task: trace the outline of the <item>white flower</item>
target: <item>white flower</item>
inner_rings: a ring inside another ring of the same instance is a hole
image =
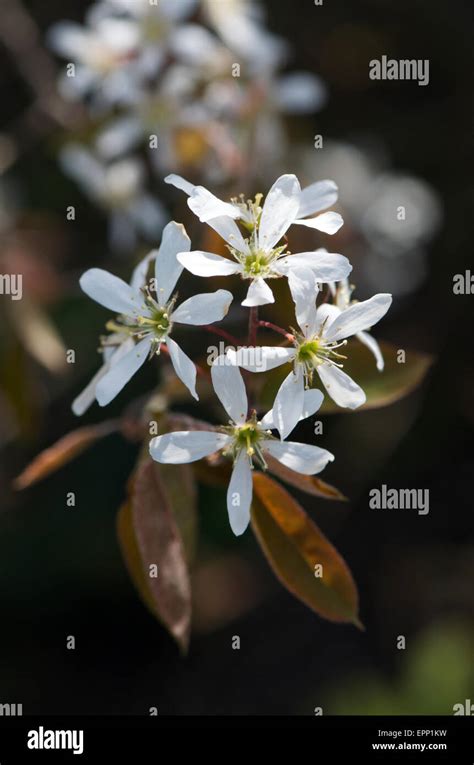
[[[156,4],[147,0],[106,0],[92,6],[86,16],[86,26],[65,21],[55,25],[49,32],[50,46],[59,54],[76,63],[75,76],[64,76],[61,81],[61,89],[66,96],[79,97],[92,93],[96,102],[105,106],[117,103],[127,103],[134,95],[135,90],[150,77],[156,76],[164,64],[171,48],[176,45],[175,36],[181,33],[183,19],[192,13],[197,4],[197,0],[160,0]]]
[[[127,19],[111,18],[95,18],[92,12],[88,16],[86,26],[66,21],[57,24],[49,31],[49,42],[54,51],[75,64],[75,70],[64,75],[60,82],[60,89],[65,96],[71,98],[81,98],[92,93],[98,103],[107,104],[120,100],[123,94],[137,84],[133,77],[133,73],[130,67],[130,61],[134,59],[140,47],[140,39],[136,24]]]
[[[181,224],[171,222],[165,227],[159,250],[148,255],[135,270],[131,285],[127,284],[119,278],[101,269],[90,269],[80,279],[81,286],[85,293],[97,302],[119,314],[116,320],[108,323],[107,328],[113,333],[103,341],[105,347],[118,347],[112,356],[106,355],[104,367],[99,372],[91,385],[99,405],[104,406],[111,402],[148,358],[160,353],[161,346],[165,344],[176,373],[194,397],[198,398],[195,388],[196,374],[195,365],[171,337],[175,324],[201,325],[219,321],[226,315],[232,299],[232,294],[224,290],[196,295],[186,300],[175,309],[176,296],[172,297],[172,293],[183,268],[176,258],[176,253],[190,248],[190,240]],[[155,296],[146,283],[146,277],[149,261],[155,257]],[[81,398],[74,408],[80,413],[84,405]],[[90,392],[85,394],[86,402],[90,397]]]
[[[132,158],[122,159],[109,164],[103,163],[90,152],[79,144],[69,144],[61,152],[60,159],[63,170],[79,184],[82,190],[109,214],[109,237],[111,245],[116,249],[125,250],[132,249],[136,243],[137,232],[152,240],[158,236],[168,216],[159,202],[144,190],[144,168],[140,161]]]
[[[150,455],[158,462],[176,464],[192,462],[218,451],[233,459],[233,469],[227,493],[227,505],[231,527],[235,535],[241,535],[247,527],[250,517],[250,507],[252,499],[252,469],[254,460],[261,468],[266,469],[265,454],[267,453],[294,471],[309,475],[319,473],[334,457],[330,452],[315,446],[292,442],[284,442],[272,436],[270,430],[274,425],[271,411],[259,422],[254,411],[248,416],[248,402],[243,379],[237,367],[221,356],[214,363],[211,369],[212,379],[215,391],[230,419],[230,424],[219,431],[192,431],[171,432],[155,438],[150,441]],[[318,399],[312,391],[307,402],[308,416],[314,412],[321,402],[322,396]]]
[[[206,222],[226,240],[234,261],[205,251],[195,251],[178,255],[178,259],[191,273],[201,276],[212,276],[237,274],[251,282],[247,296],[241,305],[256,306],[274,302],[274,296],[266,280],[289,275],[294,268],[306,267],[312,271],[318,282],[338,281],[346,277],[351,271],[350,263],[344,256],[320,250],[289,255],[285,253],[287,244],[278,244],[291,225],[299,224],[333,233],[342,225],[342,220],[337,213],[329,212],[308,220],[307,216],[332,204],[337,196],[336,185],[331,181],[324,181],[313,185],[302,191],[296,176],[288,174],[280,177],[272,186],[262,206],[262,195],[257,195],[255,201],[239,202],[235,200],[229,203],[220,200],[202,186],[194,186],[175,174],[164,179],[189,194],[188,205],[201,221]],[[248,236],[244,237],[235,220],[240,221]]]
[[[318,374],[327,392],[339,406],[355,409],[367,400],[364,391],[342,369],[341,360],[346,359],[337,350],[347,342],[346,338],[357,335],[377,323],[387,312],[392,301],[391,295],[380,293],[365,301],[354,303],[342,312],[337,306],[322,304],[318,309],[315,302],[318,291],[313,272],[303,268],[290,272],[289,283],[295,305],[296,318],[302,333],[295,337],[293,348],[275,347],[262,347],[256,363],[246,355],[246,349],[228,352],[231,361],[250,371],[256,372],[269,370],[288,362],[293,362],[293,369],[281,384],[274,402],[274,420],[282,438],[286,437],[293,429],[299,420],[305,405],[305,386],[311,385],[314,372]]]
[[[336,308],[340,312],[346,310],[357,302],[351,299],[353,288],[349,283],[348,279],[344,279],[336,285],[332,284],[329,285],[333,296],[333,302],[331,311],[335,318],[337,314]],[[384,359],[378,343],[367,331],[360,331],[354,336],[371,351],[375,358],[378,371],[383,371],[384,367]]]

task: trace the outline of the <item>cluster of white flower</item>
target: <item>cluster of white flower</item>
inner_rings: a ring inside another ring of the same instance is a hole
[[[324,85],[317,76],[304,72],[279,73],[288,56],[287,45],[264,28],[260,7],[250,0],[101,0],[90,7],[84,25],[64,21],[51,28],[49,39],[52,49],[68,61],[59,86],[64,97],[82,101],[92,121],[92,145],[70,140],[62,152],[62,165],[88,195],[110,215],[110,239],[113,247],[132,250],[138,235],[153,242],[168,218],[164,206],[146,192],[148,175],[153,172],[160,180],[166,172],[176,168],[214,183],[223,183],[259,166],[272,164],[269,153],[281,153],[285,136],[282,115],[310,113],[320,108],[326,98]]]
[[[228,349],[212,363],[211,376],[214,389],[230,419],[230,424],[212,431],[171,432],[154,438],[150,444],[151,457],[160,462],[175,463],[192,462],[218,451],[233,459],[233,470],[228,491],[228,508],[231,527],[237,535],[243,533],[249,522],[252,493],[251,467],[255,464],[265,470],[267,453],[292,470],[305,474],[319,473],[334,456],[320,447],[285,440],[299,421],[314,414],[322,404],[323,392],[312,387],[316,371],[326,391],[340,407],[356,408],[365,402],[365,392],[342,369],[344,358],[339,349],[354,335],[373,351],[379,371],[383,368],[383,359],[376,341],[366,332],[386,314],[392,299],[390,294],[378,294],[363,302],[353,302],[347,278],[352,268],[346,257],[320,249],[296,254],[287,252],[286,233],[292,225],[301,225],[331,234],[344,223],[335,212],[322,212],[337,200],[337,186],[331,181],[322,181],[302,190],[296,176],[287,174],[279,177],[265,197],[259,193],[254,200],[223,202],[202,186],[196,187],[176,175],[166,179],[186,192],[190,209],[225,240],[231,257],[227,258],[211,252],[193,251],[183,225],[173,222],[166,226],[159,251],[153,251],[136,267],[129,285],[101,269],[91,269],[80,278],[83,291],[119,316],[107,324],[109,335],[103,339],[104,364],[83,393],[74,401],[73,410],[79,415],[96,399],[101,406],[108,404],[149,357],[167,351],[177,375],[196,399],[196,367],[172,337],[176,324],[207,325],[224,319],[234,296],[225,290],[195,295],[177,306],[173,291],[183,269],[204,277],[235,275],[251,283],[243,304],[255,315],[258,307],[275,301],[267,281],[287,278],[299,329],[286,331],[286,346],[259,346],[259,363],[248,363],[248,348]],[[278,391],[271,411],[261,418],[258,410],[249,408],[245,386],[239,367],[255,372],[270,370],[288,362],[293,367]],[[324,283],[332,302],[316,303]],[[148,271],[154,260],[154,278],[148,279]]]

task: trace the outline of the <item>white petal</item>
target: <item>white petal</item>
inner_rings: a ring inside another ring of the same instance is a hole
[[[334,234],[342,227],[344,220],[340,214],[332,211],[329,211],[312,218],[301,219],[294,221],[295,224],[304,226],[321,231],[330,235]]]
[[[312,416],[320,407],[324,399],[323,393],[317,389],[310,389],[304,391],[303,407],[302,412],[300,417],[300,421]],[[273,409],[270,409],[260,422],[261,426],[266,429],[276,429]]]
[[[230,218],[227,216],[221,216],[207,221],[207,224],[211,227],[232,247],[238,251],[247,253],[249,250],[248,244],[244,239],[234,219]]]
[[[225,447],[231,438],[223,434],[205,431],[180,431],[165,434],[154,438],[150,441],[149,450],[151,457],[158,462],[172,464],[181,464],[196,461]]]
[[[290,290],[295,306],[295,314],[299,326],[306,338],[315,333],[316,329],[317,316],[316,311],[316,301],[318,293],[318,285],[313,270],[306,268],[295,269],[290,269],[288,276],[288,282]]]
[[[125,314],[133,313],[142,303],[140,296],[135,293],[128,284],[116,276],[102,269],[94,268],[85,272],[81,277],[79,282],[82,289],[87,295],[100,304],[116,313]]]
[[[143,133],[143,129],[140,120],[134,116],[127,116],[115,120],[104,128],[99,134],[96,140],[96,147],[99,154],[106,159],[112,159],[124,154],[134,147],[142,139]]]
[[[267,251],[274,247],[286,232],[297,216],[301,191],[299,182],[295,175],[287,174],[278,178],[271,188],[264,203],[259,226],[259,246]]]
[[[110,369],[99,382],[96,389],[96,397],[100,406],[104,406],[112,401],[141,366],[145,362],[150,351],[151,342],[149,338],[145,338],[136,345],[123,356],[116,364],[112,365]]]
[[[379,293],[368,300],[352,304],[337,317],[325,334],[326,341],[334,341],[349,337],[361,331],[369,329],[377,323],[387,312],[392,302],[392,295],[385,293]]]
[[[240,217],[240,211],[237,206],[227,203],[221,200],[202,186],[195,186],[192,192],[188,199],[188,205],[201,222],[206,222],[214,218],[222,216],[227,216],[235,219]]]
[[[384,367],[384,359],[380,347],[378,343],[369,333],[365,332],[359,332],[356,336],[358,340],[364,344],[373,354],[375,358],[376,362],[376,366],[378,371],[383,371]]]
[[[240,348],[236,351],[229,349],[226,354],[231,362],[251,372],[262,372],[270,370],[289,362],[294,359],[296,352],[296,348],[287,348],[267,346],[258,346],[254,347],[246,347]]]
[[[188,389],[193,397],[197,400],[199,400],[195,389],[196,379],[196,368],[193,362],[182,350],[176,342],[167,336],[166,343],[174,369],[177,375]]]
[[[341,314],[341,310],[336,304],[324,303],[317,308],[317,315],[316,330],[318,334],[320,334],[327,331],[332,322]]]
[[[215,254],[198,250],[187,253],[179,253],[177,257],[180,263],[189,271],[195,275],[207,277],[229,275],[237,273],[242,270],[242,266],[238,263],[234,261]]]
[[[230,525],[235,535],[241,535],[247,528],[250,518],[250,507],[252,499],[252,473],[248,457],[245,451],[242,449],[235,462],[227,492],[227,505]]]
[[[259,278],[251,282],[245,299],[241,304],[247,307],[252,307],[274,303],[275,301],[272,291],[263,278]]]
[[[182,224],[173,221],[168,223],[163,232],[161,244],[157,252],[155,264],[155,276],[157,288],[157,300],[160,305],[164,305],[169,298],[183,269],[183,264],[176,258],[178,253],[188,252],[190,248],[190,240]]]
[[[95,399],[97,385],[113,365],[115,364],[135,346],[132,337],[122,341],[119,335],[113,335],[110,337],[116,339],[120,343],[118,347],[106,346],[103,354],[104,362],[83,391],[77,396],[72,405],[72,411],[77,416],[81,416],[88,409]]]
[[[274,270],[282,274],[287,275],[289,270],[293,268],[311,268],[318,282],[339,281],[347,277],[352,270],[352,266],[346,257],[340,254],[327,252],[326,250],[321,249],[316,251],[300,253],[283,257],[277,260],[273,267]]]
[[[334,460],[334,456],[328,451],[312,445],[308,445],[295,442],[282,442],[274,440],[263,441],[263,446],[272,456],[291,469],[304,474],[310,475],[321,472],[327,464],[329,462]]]
[[[222,320],[227,313],[232,302],[233,298],[232,294],[228,291],[220,289],[212,293],[205,293],[196,295],[183,302],[172,314],[172,321],[183,324],[198,325],[210,324]]]
[[[324,399],[323,393],[318,389],[313,389],[304,390],[304,394],[303,409],[301,419],[305,419],[311,416],[316,413],[319,409]]]
[[[317,371],[330,397],[340,406],[346,408],[354,409],[362,405],[366,400],[366,395],[360,386],[348,375],[335,365],[323,363],[317,367]]]
[[[303,411],[304,393],[304,381],[303,368],[297,364],[296,373],[292,371],[285,379],[278,390],[273,406],[273,416],[276,428],[278,429],[281,438],[284,439],[290,434],[300,419]]]
[[[335,182],[331,180],[322,180],[314,183],[302,190],[300,200],[300,205],[298,213],[298,218],[303,218],[312,215],[333,205],[338,200],[338,188]]]
[[[319,110],[327,99],[327,89],[322,79],[308,72],[292,72],[281,77],[277,82],[275,86],[275,93],[274,97],[281,109],[292,114],[306,114]]]
[[[178,189],[183,191],[189,196],[194,192],[195,186],[180,176],[176,174],[170,174],[163,179],[168,184],[172,185]]]
[[[137,292],[146,284],[149,265],[150,263],[156,256],[157,251],[153,250],[144,257],[137,265],[134,270],[130,281],[130,285],[134,292]]]
[[[109,369],[109,365],[105,362],[100,368],[93,377],[88,384],[78,396],[74,400],[71,407],[73,412],[77,416],[82,416],[95,400],[96,386]]]
[[[244,381],[241,374],[239,368],[232,363],[225,355],[220,355],[213,363],[211,367],[211,373],[212,381],[215,392],[232,421],[238,424],[244,423],[247,418],[248,404]]]

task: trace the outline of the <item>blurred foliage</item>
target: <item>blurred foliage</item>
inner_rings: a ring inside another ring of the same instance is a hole
[[[398,658],[400,666],[397,678],[390,682],[369,671],[358,677],[350,678],[344,684],[330,692],[324,705],[325,713],[351,715],[452,715],[456,704],[464,704],[474,698],[474,634],[467,627],[440,622],[415,638],[407,638],[406,650],[400,650]]]

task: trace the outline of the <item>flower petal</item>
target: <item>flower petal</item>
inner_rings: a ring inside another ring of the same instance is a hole
[[[229,436],[219,433],[204,431],[178,431],[155,437],[150,441],[149,450],[151,457],[156,461],[169,464],[181,464],[196,461],[225,447],[230,440]]]
[[[295,306],[295,312],[298,324],[306,338],[315,333],[317,321],[316,302],[319,289],[314,272],[310,269],[306,268],[290,269],[288,276],[288,282],[290,290]]]
[[[273,416],[276,428],[278,429],[281,439],[285,439],[292,431],[300,419],[302,414],[304,398],[304,380],[303,369],[301,365],[297,365],[296,372],[291,371],[281,385],[277,393],[273,406]]]
[[[252,499],[252,473],[248,457],[245,450],[241,450],[235,462],[227,492],[227,505],[230,525],[234,534],[238,536],[244,533],[248,525],[250,518],[250,507]]]
[[[325,335],[325,339],[329,341],[335,341],[349,337],[361,331],[369,329],[377,323],[387,312],[392,302],[392,295],[385,293],[379,293],[368,300],[356,303],[354,303],[341,313],[332,323]]]
[[[317,312],[316,331],[320,336],[323,331],[327,332],[329,327],[332,323],[341,313],[341,310],[336,304],[324,303],[317,308]]]
[[[366,395],[360,386],[348,375],[335,365],[323,363],[317,367],[317,371],[330,397],[340,406],[346,408],[354,409],[362,405],[366,400]]]
[[[245,422],[247,417],[248,405],[247,396],[243,379],[239,369],[229,359],[226,355],[220,355],[213,363],[211,367],[211,373],[212,381],[215,392],[224,408],[232,421],[238,424]]]
[[[236,352],[230,348],[227,352],[227,357],[232,363],[252,372],[262,372],[270,370],[293,360],[296,353],[296,348],[287,348],[267,346],[251,346],[239,348]]]
[[[335,253],[330,253],[323,249],[319,249],[312,252],[304,252],[279,258],[273,266],[273,270],[277,271],[283,275],[287,275],[289,270],[293,268],[311,268],[314,272],[316,278],[318,282],[339,281],[347,277],[352,270],[352,267],[348,259],[343,255]]]
[[[170,174],[164,178],[165,183],[172,185],[180,190],[184,191],[188,196],[192,194],[195,188],[195,185],[187,181],[179,175],[175,174]]]
[[[334,456],[328,451],[319,447],[295,442],[288,442],[272,440],[262,442],[263,448],[279,461],[291,469],[306,475],[310,475],[321,472],[329,462],[334,460]]]
[[[186,269],[195,275],[207,277],[214,276],[221,276],[234,274],[242,271],[242,266],[238,263],[234,261],[215,254],[198,250],[178,254],[177,259]]]
[[[323,393],[318,389],[310,389],[304,391],[303,407],[302,412],[300,417],[300,421],[309,417],[316,413],[320,407],[324,399]],[[277,428],[274,417],[274,410],[272,409],[261,419],[260,423],[263,428],[272,430]]]
[[[207,221],[207,225],[214,229],[230,246],[240,252],[249,253],[249,248],[247,243],[244,239],[234,219],[230,218],[227,216],[220,216]]]
[[[326,209],[334,204],[338,198],[338,188],[335,182],[331,180],[318,181],[305,188],[301,191],[300,204],[298,212],[298,218],[304,218]]]
[[[259,228],[259,246],[266,251],[273,248],[286,232],[297,216],[300,202],[300,185],[295,175],[286,174],[277,179],[271,188],[264,202]]]
[[[285,75],[279,78],[274,87],[274,96],[280,108],[285,112],[292,114],[308,114],[317,110],[322,107],[327,98],[327,89],[325,84],[321,78],[308,72],[300,72],[296,71]]]
[[[191,194],[188,199],[188,205],[201,222],[206,222],[214,218],[225,216],[230,217],[234,219],[240,217],[240,211],[238,207],[232,204],[224,202],[202,186],[195,186]]]
[[[167,336],[166,343],[174,369],[177,375],[188,389],[193,397],[197,400],[199,400],[195,387],[196,381],[196,368],[193,362],[182,350],[178,344],[169,337]]]
[[[196,295],[183,302],[172,314],[172,321],[183,324],[198,325],[210,324],[222,320],[227,313],[234,297],[229,291],[220,289],[212,293],[204,293]]]
[[[312,218],[299,219],[293,222],[296,224],[304,226],[321,231],[330,235],[334,234],[342,227],[344,220],[340,214],[332,211],[329,211]]]
[[[356,334],[357,339],[365,345],[373,354],[375,358],[376,362],[376,366],[378,371],[383,371],[384,367],[384,359],[380,347],[378,343],[369,333],[365,332],[360,332]]]
[[[85,272],[80,278],[79,282],[82,289],[86,294],[101,305],[119,314],[126,314],[135,313],[141,304],[140,296],[127,284],[123,280],[112,274],[102,269],[92,268]]]
[[[157,290],[157,300],[160,305],[164,306],[169,298],[183,269],[183,264],[177,260],[177,254],[189,251],[190,247],[190,240],[182,224],[173,221],[168,223],[163,232],[161,244],[156,254],[155,269],[155,275]]]
[[[108,372],[100,380],[96,388],[96,397],[100,406],[105,406],[113,400],[131,378],[145,362],[150,351],[151,341],[149,338],[145,338],[127,352],[117,363],[112,365]]]
[[[241,305],[248,307],[252,307],[274,303],[275,301],[272,291],[262,277],[261,277],[252,281],[249,287],[246,298],[242,301]]]
[[[96,398],[96,386],[114,364],[115,364],[134,347],[134,342],[131,337],[122,342],[119,335],[112,335],[120,344],[116,347],[106,346],[103,354],[104,362],[88,384],[84,389],[74,400],[72,404],[72,411],[76,416],[80,416],[85,413]]]

